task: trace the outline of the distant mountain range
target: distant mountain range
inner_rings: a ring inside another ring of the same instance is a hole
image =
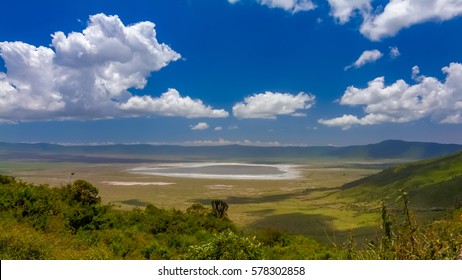
[[[267,163],[281,162],[304,163],[315,160],[346,160],[350,161],[371,160],[380,160],[409,161],[441,156],[462,151],[462,145],[418,142],[409,142],[397,140],[388,140],[374,144],[342,147],[324,146],[311,146],[307,147],[287,146],[264,147],[258,146],[229,145],[219,146],[190,146],[170,145],[126,144],[102,145],[93,146],[89,145],[73,146],[39,143],[35,144],[19,143],[0,143],[0,160],[24,160],[57,161],[105,163],[165,162],[172,161],[238,161]]]

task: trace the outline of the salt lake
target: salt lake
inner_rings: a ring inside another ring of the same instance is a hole
[[[295,165],[287,165],[273,164],[275,165],[261,164],[231,163],[177,163],[175,164],[163,164],[144,166],[130,169],[129,172],[137,174],[152,175],[174,177],[197,178],[211,178],[234,179],[272,179],[291,179],[298,178],[300,175]]]

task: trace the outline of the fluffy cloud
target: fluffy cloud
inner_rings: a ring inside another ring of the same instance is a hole
[[[5,60],[5,66],[9,69],[8,76],[4,73],[0,71],[0,120],[8,120],[13,121],[19,119],[26,119],[31,117],[42,118],[54,113],[65,109],[66,102],[65,97],[53,86],[52,82],[54,78],[54,52],[50,49],[43,47],[38,48],[24,43],[18,42],[12,43],[0,42],[0,56]]]
[[[201,122],[197,123],[195,126],[191,126],[191,129],[194,130],[205,130],[209,128],[209,125],[207,123],[203,122]]]
[[[341,24],[348,22],[353,15],[356,10],[360,10],[362,14],[368,14],[371,9],[371,4],[372,0],[327,0],[331,8],[331,15]]]
[[[256,0],[259,4],[269,6],[267,7],[274,8],[279,8],[292,13],[294,14],[301,11],[307,11],[315,9],[316,7],[311,0]],[[234,4],[240,0],[228,0],[229,3]]]
[[[396,47],[390,47],[390,54],[389,52],[390,57],[394,59],[395,58],[399,57],[401,54],[398,48]]]
[[[129,112],[134,115],[148,115],[152,113],[163,116],[176,116],[190,118],[210,117],[221,118],[228,117],[229,113],[222,109],[218,110],[213,109],[209,106],[204,105],[201,100],[194,100],[189,97],[182,97],[176,89],[170,89],[165,93],[164,93],[158,98],[154,98],[150,96],[132,96],[124,103],[120,104],[120,108],[127,112]]]
[[[51,47],[37,47],[21,42],[0,42],[0,56],[4,60],[7,73],[0,72],[0,121],[21,121],[61,119],[89,119],[123,117],[131,115],[176,115],[191,117],[208,115],[212,117],[227,115],[223,110],[213,110],[199,101],[180,97],[178,93],[172,90],[158,98],[146,96],[134,96],[129,92],[130,88],[143,89],[152,72],[157,71],[182,57],[168,46],[157,41],[155,27],[152,22],[140,22],[126,27],[117,16],[108,16],[101,13],[90,17],[87,28],[80,32],[73,32],[67,35],[59,31],[52,35]],[[180,110],[185,103],[193,107],[185,112]],[[173,108],[166,108],[170,104]]]
[[[307,11],[315,9],[315,6],[311,0],[258,0],[259,4],[266,5],[271,8],[279,8],[283,9],[292,13],[296,13],[302,11]]]
[[[377,14],[369,14],[365,16],[364,21],[360,28],[360,32],[368,38],[375,41],[381,40],[382,38],[396,35],[401,30],[410,26],[421,23],[433,20],[445,21],[453,18],[462,15],[462,0],[441,0],[433,1],[411,0],[390,0],[381,13]]]
[[[432,1],[426,0],[389,0],[383,9],[381,5],[380,6],[372,7],[373,0],[327,0],[331,9],[330,14],[338,23],[342,24],[346,23],[359,12],[363,19],[360,29],[361,33],[371,40],[378,41],[386,37],[390,37],[395,35],[401,30],[417,24],[434,20],[441,21],[449,20],[455,17],[462,15],[462,0],[436,0]],[[316,6],[312,0],[254,0],[259,3],[267,6],[271,8],[278,8],[283,9],[294,14],[301,11],[315,10]],[[234,4],[240,0],[228,0],[228,2]]]
[[[401,30],[416,24],[434,20],[443,21],[462,15],[462,0],[438,0],[434,1],[412,0],[390,0],[383,9],[380,5],[374,10],[371,4],[374,0],[328,0],[331,10],[331,14],[341,25],[347,22],[354,16],[356,11],[359,11],[363,19],[360,29],[361,34],[374,41],[382,40],[382,38],[394,36]]]
[[[376,50],[365,50],[360,56],[354,63],[345,67],[345,70],[347,70],[353,67],[358,68],[359,68],[365,65],[365,64],[374,62],[382,57],[383,55],[380,51]]]
[[[353,86],[348,87],[341,99],[340,104],[345,105],[356,106],[360,105],[364,106],[366,115],[360,118],[352,115],[344,115],[341,117],[325,120],[321,118],[318,122],[327,126],[339,126],[347,129],[354,125],[372,125],[386,122],[401,123],[413,121],[425,118],[429,118],[433,121],[439,123],[462,123],[462,64],[458,63],[452,63],[441,70],[446,74],[446,79],[443,83],[434,77],[418,76],[419,72],[418,66],[413,68],[413,78],[417,83],[413,85],[409,85],[403,80],[399,80],[389,86],[385,86],[384,77],[379,77],[368,83],[368,87],[364,89],[359,89]]]
[[[297,95],[293,95],[288,93],[282,93],[264,92],[266,93],[255,94],[244,99],[244,102],[238,103],[233,107],[233,114],[238,118],[254,118],[275,119],[277,115],[284,115],[301,116],[301,112],[297,111],[311,108],[315,102],[315,96],[301,92]]]

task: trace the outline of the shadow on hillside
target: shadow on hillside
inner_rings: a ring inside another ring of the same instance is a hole
[[[131,200],[117,201],[116,202],[127,205],[132,206],[140,207],[144,207],[148,205],[149,204],[148,202],[144,202],[137,199],[129,199]]]
[[[369,240],[373,240],[376,235],[376,227],[359,227],[349,230],[339,230],[334,227],[332,217],[320,214],[288,213],[290,214],[269,215],[258,220],[248,225],[248,230],[259,230],[267,228],[272,228],[280,230],[289,234],[298,234],[305,235],[324,243],[334,243],[338,245],[349,239],[350,235],[360,244],[366,238]],[[247,212],[253,215],[259,213],[251,212]]]
[[[231,204],[257,204],[262,203],[277,202],[286,200],[291,198],[298,197],[304,195],[301,193],[286,193],[282,194],[279,194],[263,196],[256,197],[238,196],[230,196],[225,199],[223,199],[226,203]],[[194,203],[210,204],[210,199],[198,199],[196,200],[190,200]]]

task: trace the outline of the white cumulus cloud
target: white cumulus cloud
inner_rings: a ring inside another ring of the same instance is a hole
[[[167,45],[157,41],[154,22],[141,22],[131,25],[125,26],[118,16],[108,16],[104,14],[90,16],[87,27],[81,32],[73,32],[66,35],[62,32],[57,32],[52,35],[52,42],[49,47],[38,47],[22,42],[0,42],[0,56],[5,61],[6,73],[0,72],[0,120],[17,122],[18,121],[75,119],[92,119],[122,117],[134,115],[176,115],[190,117],[203,116],[209,113],[211,117],[227,115],[224,111],[214,110],[197,100],[192,100],[188,97],[182,98],[172,90],[158,98],[147,96],[134,96],[130,93],[129,88],[144,89],[152,72],[158,71],[172,62],[182,57]],[[183,103],[191,105],[190,109],[185,112],[180,109]],[[173,108],[166,108],[170,104]]]
[[[392,47],[389,47],[390,51],[389,56],[390,54],[390,57],[394,59],[395,58],[399,57],[401,54],[398,48],[399,47],[393,46],[395,47],[390,46]]]
[[[66,97],[56,89],[51,81],[55,78],[54,71],[54,53],[51,49],[44,47],[36,47],[20,42],[9,43],[7,42],[0,42],[0,55],[5,62],[5,66],[9,70],[8,75],[0,71],[0,119],[14,121],[18,119],[25,119],[33,117],[42,118],[59,111],[64,110],[66,103]]]
[[[458,63],[452,63],[441,70],[447,75],[445,81],[439,81],[436,77],[416,76],[420,73],[418,67],[413,67],[413,75],[417,84],[411,85],[407,84],[404,80],[399,80],[386,87],[384,77],[379,77],[369,82],[367,88],[360,89],[353,86],[349,86],[340,100],[340,104],[352,106],[364,106],[365,116],[359,117],[352,115],[344,115],[340,117],[325,120],[321,118],[318,122],[327,126],[339,126],[347,129],[354,125],[370,125],[388,122],[395,123],[404,123],[426,118],[438,123],[462,123],[462,64]]]
[[[377,14],[369,13],[365,18],[360,28],[360,32],[369,39],[376,41],[381,40],[382,38],[394,36],[401,30],[416,24],[434,20],[443,21],[462,15],[462,0],[436,0],[432,1],[414,0],[390,0],[384,8],[382,12]]]
[[[190,118],[210,117],[221,118],[228,117],[229,113],[222,109],[216,110],[209,106],[204,105],[201,100],[194,100],[189,97],[182,97],[176,89],[169,89],[168,91],[162,94],[158,99],[150,96],[132,96],[124,103],[120,104],[121,109],[134,115],[146,115],[153,114],[163,116],[176,116]]]
[[[331,14],[339,24],[345,24],[359,12],[363,19],[363,21],[360,27],[360,32],[366,37],[374,41],[378,41],[386,37],[390,37],[395,35],[401,30],[417,24],[432,21],[446,21],[458,16],[462,15],[462,0],[388,0],[382,8],[382,3],[378,3],[374,8],[372,4],[378,2],[371,0],[328,0],[331,10]]]
[[[296,95],[288,93],[281,93],[275,92],[275,93],[267,91],[268,92],[253,95],[245,98],[243,102],[238,103],[233,106],[233,115],[238,118],[254,118],[275,119],[277,115],[286,115],[301,116],[302,112],[298,110],[305,110],[311,108],[315,102],[315,96],[313,95],[301,92]]]
[[[363,14],[369,13],[371,9],[371,4],[372,0],[327,0],[331,8],[331,15],[341,24],[348,22],[354,14],[355,11],[358,10]]]
[[[259,4],[267,6],[271,8],[279,8],[292,13],[294,14],[298,12],[312,10],[316,8],[315,4],[310,0],[256,0]],[[228,0],[229,3],[234,4],[241,0]]]
[[[307,11],[315,9],[316,7],[311,0],[258,0],[259,4],[265,5],[271,8],[280,8],[286,11],[288,11],[292,13],[296,13],[302,11]]]
[[[383,4],[379,1],[369,0],[327,0],[331,10],[330,15],[340,24],[344,24],[350,21],[355,15],[359,14],[362,18],[362,23],[360,27],[360,32],[366,37],[374,41],[378,41],[384,38],[396,35],[399,31],[414,25],[430,21],[446,21],[462,15],[462,0],[390,0]],[[294,14],[301,11],[307,11],[315,9],[316,7],[312,0],[253,0],[263,5],[265,5],[271,8],[279,8]],[[240,0],[228,0],[232,5]]]
[[[194,130],[205,130],[209,128],[209,125],[205,122],[201,122],[197,123],[195,126],[191,126],[191,129]]]
[[[374,62],[381,58],[383,55],[380,51],[376,50],[365,50],[360,56],[354,63],[345,67],[345,70],[347,70],[353,67],[355,68],[359,68],[365,65],[366,64]]]

